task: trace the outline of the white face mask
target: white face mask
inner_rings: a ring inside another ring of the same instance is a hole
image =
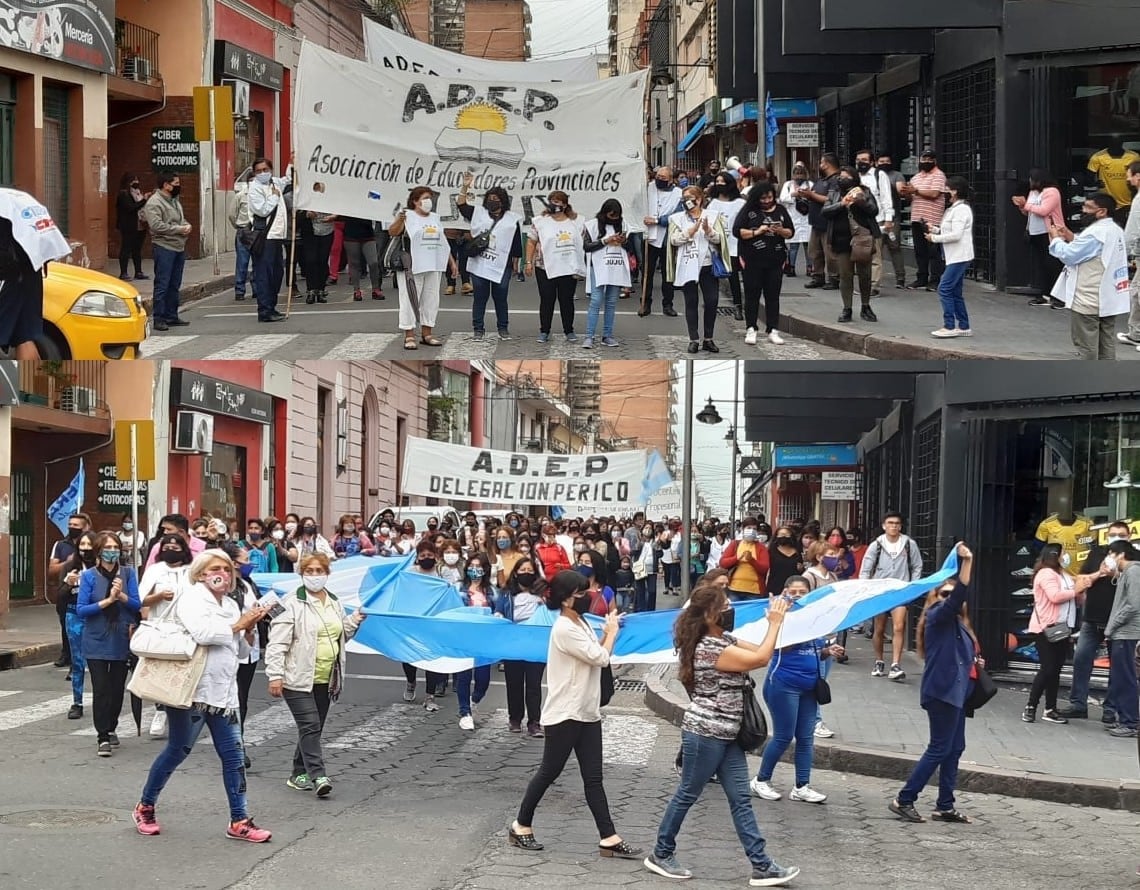
[[[324,589],[328,579],[327,574],[321,574],[317,575],[307,575],[303,576],[302,580],[305,587],[309,592],[317,592]]]
[[[453,566],[457,564],[459,560],[459,554],[452,552],[448,552],[443,555],[443,559],[446,564],[450,566]]]
[[[264,185],[269,184],[272,180],[272,172],[263,172],[255,175],[255,180],[260,184]]]
[[[380,526],[380,533],[387,536],[390,532],[390,526]]]
[[[291,534],[295,532],[297,527],[297,524],[293,522],[289,522],[285,524],[285,529],[287,533]]]
[[[425,213],[429,213],[433,210],[434,202],[432,198],[424,198],[419,203],[420,209]]]
[[[277,529],[272,532],[273,539],[278,540],[283,540],[285,533],[283,529]]]

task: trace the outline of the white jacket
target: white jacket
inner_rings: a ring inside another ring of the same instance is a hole
[[[873,168],[865,174],[860,174],[860,181],[862,186],[873,194],[878,206],[878,212],[876,218],[879,223],[894,221],[893,187],[887,172]]]
[[[272,620],[269,633],[269,640],[264,653],[265,672],[268,681],[283,681],[284,688],[299,692],[311,692],[314,682],[318,637],[325,627],[318,612],[318,607],[306,589],[302,587],[282,601],[285,611]],[[350,621],[336,596],[326,590],[326,594],[342,622],[342,633],[337,642],[341,676],[344,677],[346,660],[345,644],[355,633],[359,623],[355,618]]]
[[[932,236],[933,243],[943,244],[945,264],[949,265],[973,261],[975,257],[973,237],[973,212],[968,202],[960,200],[951,206],[944,215],[940,227],[940,233]]]
[[[813,186],[813,181],[806,180],[798,186],[793,180],[789,180],[783,184],[779,197],[779,203],[785,206],[793,222],[794,228],[794,236],[786,243],[800,243],[805,244],[810,241],[811,229],[809,214],[801,214],[796,209],[796,197],[795,192],[798,188],[805,187],[810,190]]]
[[[228,596],[223,596],[220,601],[202,583],[195,583],[176,599],[174,606],[174,615],[194,640],[207,651],[204,671],[193,698],[194,703],[235,712],[239,706],[237,679],[238,660],[248,657],[250,648],[242,633],[235,633],[231,627],[239,620],[241,610],[235,601]]]

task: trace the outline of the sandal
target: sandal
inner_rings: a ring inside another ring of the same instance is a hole
[[[404,341],[404,350],[414,350],[418,349],[417,343],[414,337],[406,337]]]
[[[420,342],[427,346],[438,347],[443,345],[443,341],[433,335],[421,338]]]
[[[533,833],[527,834],[523,834],[517,833],[512,825],[508,829],[508,842],[510,846],[517,847],[524,850],[536,852],[544,849],[544,845],[536,840]]]
[[[615,845],[598,845],[599,855],[606,858],[636,859],[641,859],[644,854],[644,850],[630,846],[624,840]]]
[[[896,798],[889,805],[889,810],[904,820],[914,823],[923,823],[927,820],[918,813],[913,804],[900,804]]]
[[[972,824],[972,820],[964,814],[955,809],[948,811],[935,811],[931,816],[932,820],[942,822],[964,824]]]

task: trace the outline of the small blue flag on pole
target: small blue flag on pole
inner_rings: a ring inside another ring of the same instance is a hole
[[[655,448],[648,456],[642,487],[640,503],[646,504],[653,495],[674,481],[668,467]]]
[[[62,534],[66,535],[68,530],[68,519],[70,515],[81,511],[84,498],[85,482],[85,472],[82,460],[80,460],[77,473],[68,486],[50,506],[47,512],[49,518]]]
[[[775,154],[775,139],[779,132],[779,126],[772,103],[770,94],[766,97],[765,112],[765,143],[766,155],[770,158]]]

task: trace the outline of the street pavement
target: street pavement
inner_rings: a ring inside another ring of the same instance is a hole
[[[390,278],[385,283],[386,300],[354,303],[344,275],[339,286],[329,287],[329,304],[308,306],[294,298],[290,320],[274,324],[257,323],[253,299],[238,303],[233,298],[233,274],[224,255],[222,275],[213,276],[213,259],[190,260],[186,266],[183,315],[192,326],[154,333],[143,347],[143,357],[163,358],[280,359],[573,359],[587,357],[602,359],[686,358],[687,335],[683,317],[672,318],[661,315],[659,287],[652,317],[638,318],[636,297],[620,301],[615,329],[621,347],[587,350],[564,341],[557,318],[550,344],[538,344],[538,296],[533,281],[511,283],[511,342],[502,343],[495,337],[493,307],[487,313],[488,338],[480,342],[471,338],[470,297],[459,294],[444,298],[437,331],[445,346],[405,351],[397,323],[398,303]],[[896,289],[888,280],[873,304],[880,322],[837,323],[841,302],[836,291],[806,290],[803,276],[784,281],[781,328],[787,343],[774,347],[762,338],[755,348],[744,345],[744,323],[734,321],[727,292],[722,293],[716,340],[723,352],[715,356],[701,352],[696,359],[824,360],[867,358],[913,360],[947,358],[1068,360],[1076,357],[1069,337],[1069,312],[1028,307],[1027,299],[967,280],[965,294],[975,334],[969,339],[937,340],[929,334],[942,323],[937,293]],[[576,303],[576,332],[584,333],[588,301],[581,287]],[[1116,358],[1140,361],[1140,350],[1119,343]],[[138,282],[143,299],[149,300],[153,282]],[[283,289],[280,306],[284,312],[286,301]]]
[[[451,695],[435,715],[400,700],[404,682],[398,666],[376,656],[352,655],[346,694],[332,710],[324,738],[335,790],[326,802],[284,786],[296,732],[285,705],[267,699],[263,675],[256,677],[246,733],[253,766],[248,775],[251,813],[275,833],[271,843],[259,846],[229,843],[222,837],[227,814],[217,759],[205,737],[172,779],[157,807],[163,835],[143,839],[134,832],[129,813],[161,742],[133,736],[129,714],[121,727],[122,746],[111,759],[97,759],[90,720],[66,721],[69,690],[61,672],[47,665],[0,673],[0,888],[22,890],[75,886],[232,888],[263,890],[321,887],[417,890],[529,890],[536,888],[660,887],[666,883],[634,862],[599,859],[576,768],[572,763],[538,809],[534,829],[548,849],[537,855],[506,847],[504,833],[541,755],[542,743],[505,732],[504,689],[497,673],[473,734],[459,731]],[[1031,890],[1073,882],[1092,887],[1138,887],[1132,813],[964,792],[958,806],[976,819],[974,826],[900,824],[885,808],[898,782],[817,770],[811,782],[830,797],[825,805],[753,802],[771,852],[780,861],[803,869],[793,887],[867,890],[958,890],[965,885],[992,890]],[[680,733],[642,708],[637,671],[625,671],[605,722],[606,786],[618,829],[630,843],[650,847],[661,815],[677,784],[672,765]],[[699,890],[747,885],[748,871],[719,788],[711,785],[691,812],[679,839],[679,858],[698,876],[688,885]],[[928,792],[919,802],[925,812],[934,802]]]

